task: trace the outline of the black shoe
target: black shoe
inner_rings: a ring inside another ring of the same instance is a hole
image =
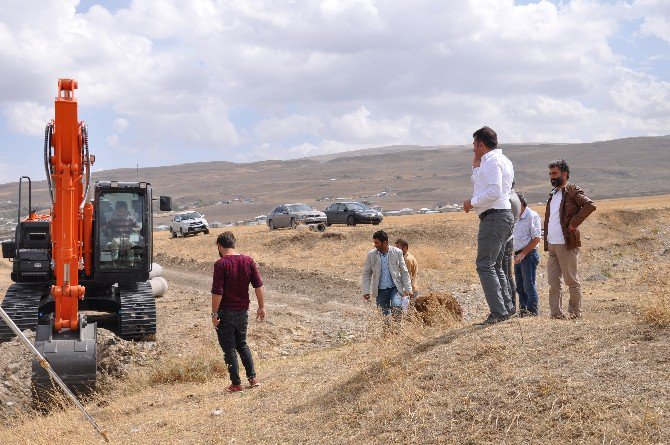
[[[490,325],[505,321],[509,319],[511,317],[508,315],[502,315],[502,316],[490,314],[489,315],[483,322],[477,324],[487,326],[485,325]]]
[[[524,308],[521,308],[518,316],[521,318],[523,318],[531,315],[531,311],[530,313],[527,309]]]
[[[514,309],[508,311],[508,315],[511,317],[515,315],[517,311],[516,312],[516,308],[512,308]]]

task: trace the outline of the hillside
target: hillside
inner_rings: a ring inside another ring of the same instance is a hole
[[[172,195],[177,205],[197,206],[210,220],[224,222],[250,219],[260,214],[267,214],[278,203],[302,201],[314,204],[320,209],[327,207],[327,202],[315,202],[320,197],[339,197],[371,200],[387,209],[433,207],[438,203],[460,203],[472,193],[469,178],[472,154],[470,145],[421,147],[417,146],[388,147],[285,161],[267,161],[245,164],[218,162],[196,163],[165,167],[114,170],[95,173],[94,179],[136,180],[141,178],[152,183],[156,194]],[[670,167],[670,136],[632,138],[584,144],[534,144],[500,145],[515,164],[517,188],[525,192],[531,202],[545,201],[549,189],[546,168],[548,163],[557,158],[566,158],[573,169],[571,178],[597,199],[666,194],[670,193],[670,185],[666,177]],[[0,210],[14,208],[17,196],[17,183],[0,185]],[[35,200],[38,206],[47,206],[45,181],[35,181]],[[377,198],[373,195],[389,189],[387,196]],[[158,216],[155,223],[165,222],[166,216]],[[5,212],[5,216],[13,219],[15,212]],[[249,198],[250,202],[243,202],[243,198]]]
[[[371,248],[371,226],[333,227],[324,234],[252,227],[234,227],[240,250],[253,256],[259,263],[268,292],[268,320],[264,323],[250,322],[250,342],[264,386],[233,395],[223,393],[228,380],[221,374],[222,356],[209,325],[209,293],[211,266],[217,255],[212,243],[219,229],[206,236],[172,239],[158,232],[155,249],[171,288],[159,301],[159,333],[152,355],[138,345],[133,351],[138,359],[121,378],[112,379],[87,407],[108,432],[112,443],[155,444],[264,444],[407,443],[522,444],[533,443],[670,444],[670,300],[667,295],[670,242],[670,196],[597,201],[598,211],[583,224],[584,244],[580,261],[584,295],[584,319],[577,321],[549,320],[544,253],[538,272],[541,317],[516,319],[486,328],[472,325],[486,316],[486,307],[474,266],[477,223],[475,215],[461,213],[399,217],[386,220],[382,226],[393,238],[405,236],[420,265],[421,289],[454,293],[464,311],[463,323],[445,320],[428,327],[414,321],[405,322],[400,335],[385,335],[373,307],[360,298],[358,283],[365,252]],[[0,443],[49,444],[58,436],[80,443],[99,443],[78,412],[70,408],[41,417],[20,411],[19,403],[2,411],[8,417],[0,431]],[[0,296],[9,284],[7,262],[0,265]],[[0,357],[10,356],[7,344],[0,346]]]

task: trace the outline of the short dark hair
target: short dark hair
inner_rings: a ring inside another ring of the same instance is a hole
[[[373,239],[376,239],[383,243],[384,242],[388,242],[388,235],[385,231],[381,230],[377,231],[373,234]]]
[[[558,169],[562,172],[567,172],[568,174],[567,176],[569,180],[569,176],[570,170],[568,163],[563,159],[557,159],[559,160],[552,161],[548,166],[549,169],[556,168],[560,168]]]
[[[395,241],[395,245],[399,245],[405,248],[408,248],[409,246],[408,241],[403,238],[399,238]]]
[[[233,233],[229,231],[227,231],[218,235],[216,243],[217,244],[224,248],[235,248],[235,237]]]
[[[523,206],[527,207],[527,203],[525,195],[521,192],[516,192],[520,202]]]
[[[478,130],[473,133],[473,138],[478,141],[481,141],[485,145],[491,150],[496,148],[498,144],[496,132],[488,126],[484,126]]]

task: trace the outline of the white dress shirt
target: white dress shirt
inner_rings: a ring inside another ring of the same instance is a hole
[[[550,203],[550,214],[548,226],[547,242],[551,244],[565,244],[565,240],[560,220],[560,208],[563,196],[563,191],[561,190],[555,193]]]
[[[541,219],[537,212],[527,207],[521,215],[514,227],[513,235],[514,239],[514,251],[516,252],[523,249],[535,238],[540,238],[542,235]]]
[[[514,177],[514,172],[512,162],[503,154],[501,150],[497,149],[488,152],[482,157],[480,167],[474,167],[471,179],[474,186],[474,190],[471,203],[478,215],[487,210],[492,209],[511,209],[510,198],[509,198]]]

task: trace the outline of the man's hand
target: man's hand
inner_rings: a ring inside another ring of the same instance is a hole
[[[370,294],[364,294],[363,297],[365,301],[366,299],[366,301],[370,299]]]
[[[481,163],[481,158],[478,158],[476,154],[475,153],[472,163],[472,167],[475,168],[480,167]]]
[[[463,202],[463,210],[467,213],[474,208],[471,203],[471,200],[469,199]]]
[[[519,253],[519,254],[515,256],[514,261],[515,264],[519,264],[526,256],[526,254],[522,252]]]
[[[218,314],[212,314],[212,323],[214,328],[218,327],[218,325],[220,321],[218,317]]]
[[[264,307],[260,307],[257,309],[256,320],[262,322],[263,322],[266,316],[266,312]]]

